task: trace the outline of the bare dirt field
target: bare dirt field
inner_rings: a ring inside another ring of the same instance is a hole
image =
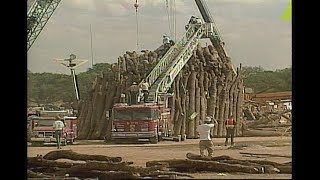
[[[186,159],[186,154],[189,153],[199,154],[198,139],[190,139],[181,142],[163,141],[157,144],[108,144],[102,141],[93,141],[87,140],[79,141],[73,145],[64,146],[62,150],[71,150],[78,153],[123,157],[123,161],[132,161],[134,166],[145,166],[147,161],[157,160],[180,159]],[[234,139],[236,145],[232,148],[224,146],[224,138],[216,138],[213,140],[214,144],[214,156],[227,155],[239,159],[246,159],[267,160],[280,163],[291,162],[292,148],[292,141],[291,137],[238,137]],[[199,173],[191,174],[194,178],[201,179],[292,179],[292,174],[257,174],[235,173],[212,173]],[[48,152],[58,150],[53,146],[48,147],[28,147],[27,152],[27,157],[33,157],[39,154],[44,155]],[[240,152],[249,153],[264,153],[283,156],[289,156],[287,157],[278,157],[262,155],[256,156],[249,156],[244,154],[240,154]]]

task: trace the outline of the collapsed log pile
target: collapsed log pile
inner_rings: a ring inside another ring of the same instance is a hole
[[[292,168],[291,163],[286,163],[282,164],[270,161],[250,160],[245,160],[235,159],[231,157],[227,156],[208,157],[204,157],[190,153],[186,154],[187,159],[176,159],[156,161],[150,161],[146,163],[146,167],[153,167],[161,165],[171,169],[175,171],[182,172],[196,173],[197,172],[217,172],[221,173],[226,172],[237,172],[258,174],[261,173],[268,173],[272,174],[276,173],[289,174],[292,172]]]
[[[246,136],[287,136],[291,135],[292,129],[292,121],[291,110],[285,109],[272,110],[265,108],[263,110],[259,107],[266,107],[265,103],[256,103],[251,101],[249,102],[245,102],[243,111],[244,113],[244,117],[251,120],[244,121],[247,123],[243,127],[243,135]],[[251,111],[252,108],[255,111]]]
[[[229,59],[225,63],[221,60],[213,46],[202,47],[199,45],[188,62],[176,78],[170,90],[175,94],[169,102],[171,109],[171,114],[173,125],[173,135],[190,138],[197,138],[196,128],[206,115],[211,115],[218,121],[219,125],[215,127],[213,135],[220,138],[226,134],[223,121],[227,118],[227,116],[233,114],[237,122],[236,131],[236,135],[241,135],[242,117],[243,82],[240,75],[241,67],[237,69],[238,74],[234,73],[233,68]],[[113,77],[107,77],[102,74],[97,76],[92,86],[92,90],[89,98],[81,104],[79,118],[78,139],[101,139],[105,138],[109,139],[111,135],[111,122],[106,115],[115,103],[120,101],[120,97],[122,93],[127,94],[127,90],[133,82],[140,82],[152,69],[163,56],[162,46],[154,51],[143,51],[141,55],[134,51],[130,52],[127,51],[124,55],[119,57],[117,63],[112,64]],[[195,118],[189,118],[195,116]]]
[[[171,171],[163,167],[145,167],[131,166],[132,162],[122,162],[122,157],[110,157],[99,155],[93,155],[79,154],[74,152],[70,150],[62,150],[50,152],[44,156],[30,157],[28,159],[27,172],[28,178],[47,178],[52,179],[68,177],[79,178],[89,178],[108,179],[158,179],[162,178],[169,179],[177,179],[177,177],[185,179],[193,177],[187,174]],[[73,162],[69,162],[55,161],[60,159],[65,159],[74,160]],[[87,160],[84,162],[79,162],[79,160]]]

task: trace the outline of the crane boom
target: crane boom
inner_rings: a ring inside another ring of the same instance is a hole
[[[55,10],[58,6],[61,1],[62,0],[36,0],[31,6],[29,10],[28,9],[27,20],[27,49],[28,51],[48,21]]]
[[[210,23],[212,26],[212,30],[213,34],[210,36],[209,37],[210,40],[215,49],[216,49],[219,56],[222,60],[224,62],[230,62],[230,58],[227,53],[224,47],[224,43],[221,37],[217,27],[215,24],[211,14],[207,5],[205,1],[203,0],[195,0],[196,3],[201,14],[203,18],[206,23]],[[233,66],[232,65],[233,71],[236,75],[236,72]]]

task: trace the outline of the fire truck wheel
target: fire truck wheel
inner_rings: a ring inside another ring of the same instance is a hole
[[[157,144],[158,142],[158,137],[153,137],[151,138],[150,139],[150,143],[153,144]]]

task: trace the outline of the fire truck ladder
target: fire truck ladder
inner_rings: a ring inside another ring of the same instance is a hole
[[[181,40],[168,50],[164,57],[160,60],[156,66],[147,77],[147,81],[151,84],[147,101],[150,102],[157,102],[159,97],[166,95],[172,84],[174,80],[177,75],[188,61],[193,54],[193,51],[197,46],[201,38],[207,37],[209,32],[208,23],[203,24],[188,24],[189,27],[184,35]]]
[[[29,50],[32,45],[44,27],[55,10],[61,1],[62,0],[35,0],[34,2],[28,11],[27,16],[27,50]]]

